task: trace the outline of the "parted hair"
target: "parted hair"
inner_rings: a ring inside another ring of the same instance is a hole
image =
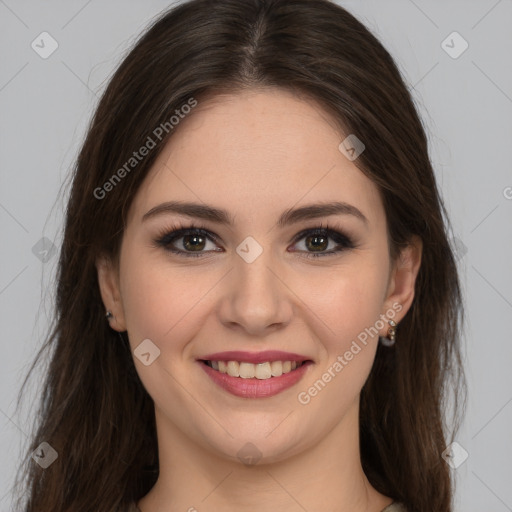
[[[458,428],[465,390],[460,344],[463,316],[462,299],[448,216],[438,188],[429,155],[426,132],[408,88],[392,56],[362,23],[336,3],[326,0],[193,0],[180,3],[159,16],[141,35],[114,72],[99,101],[73,169],[57,272],[55,313],[47,335],[21,387],[18,401],[37,363],[48,359],[28,452],[19,467],[16,481],[19,492],[18,509],[27,512],[115,512],[147,494],[158,478],[159,465],[153,401],[139,380],[126,336],[114,332],[105,320],[95,263],[100,254],[117,259],[130,204],[158,155],[179,126],[169,130],[148,155],[101,199],[96,192],[146,142],[148,137],[193,97],[199,102],[216,94],[255,88],[278,87],[319,103],[346,134],[355,134],[367,147],[354,163],[378,188],[385,209],[391,256],[395,256],[415,236],[422,238],[423,252],[412,306],[400,324],[393,348],[380,345],[360,398],[360,451],[363,468],[371,484],[380,492],[404,504],[409,512],[452,512],[453,484],[449,468],[441,455]],[[43,470],[29,455],[44,441],[60,454],[50,466]],[[446,413],[449,403],[454,416],[448,420]]]

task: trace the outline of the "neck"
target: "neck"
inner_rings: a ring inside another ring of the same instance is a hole
[[[341,422],[333,427],[329,434],[296,454],[275,462],[246,465],[237,460],[236,462],[214,452],[207,446],[201,446],[168,421],[161,411],[155,410],[158,436],[160,471],[158,481],[148,494],[138,502],[141,512],[199,511],[204,512],[222,510],[226,512],[265,512],[269,510],[279,510],[283,512],[314,511],[359,512],[378,512],[391,503],[391,499],[377,492],[368,481],[362,469],[359,450],[358,401],[347,413]]]

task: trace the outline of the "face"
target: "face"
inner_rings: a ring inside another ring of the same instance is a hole
[[[390,261],[385,212],[377,188],[338,147],[345,137],[320,107],[281,90],[266,89],[219,97],[199,105],[184,119],[148,175],[132,204],[122,243],[118,269],[101,260],[98,264],[100,285],[105,306],[115,314],[111,326],[120,331],[127,330],[139,377],[153,399],[159,432],[174,433],[207,453],[234,460],[252,449],[267,462],[282,460],[313,446],[356,415],[360,392],[373,364],[379,336],[388,333],[387,317],[399,322],[410,306],[419,259],[413,249],[403,252],[400,262]],[[178,212],[171,203],[194,203],[199,206]],[[337,203],[338,207],[322,210],[307,207]]]

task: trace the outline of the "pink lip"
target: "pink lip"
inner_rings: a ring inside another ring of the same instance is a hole
[[[292,361],[301,362],[309,360],[311,359],[306,356],[282,351],[272,351],[252,352],[254,353],[243,351],[225,351],[204,356],[199,359],[209,361],[231,361],[246,362],[255,364],[276,361]]]
[[[271,397],[295,385],[304,375],[308,368],[312,364],[311,360],[305,363],[298,368],[280,376],[262,380],[254,378],[245,379],[238,377],[233,377],[213,369],[202,362],[197,361],[209,377],[219,386],[225,390],[236,396],[246,398],[262,398]],[[227,360],[236,360],[244,362],[244,360],[233,358]],[[269,362],[269,359],[264,360]]]

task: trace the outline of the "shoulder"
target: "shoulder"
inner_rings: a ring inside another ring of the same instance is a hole
[[[406,508],[402,504],[397,502],[394,502],[388,506],[380,512],[407,512]]]
[[[397,502],[394,502],[388,506],[384,509],[383,508],[382,512],[407,512],[407,511],[403,505]],[[137,506],[135,502],[131,502],[128,506],[126,510],[126,512],[140,512],[140,510]]]
[[[130,503],[125,510],[125,512],[140,512],[140,510],[137,506],[135,501],[134,501]],[[386,511],[387,512],[388,512],[387,508]]]
[[[393,503],[381,511],[384,512],[407,512],[407,511],[403,505],[397,502],[393,502]],[[128,506],[126,510],[126,512],[140,512],[140,510],[137,506],[135,502],[131,502]]]

